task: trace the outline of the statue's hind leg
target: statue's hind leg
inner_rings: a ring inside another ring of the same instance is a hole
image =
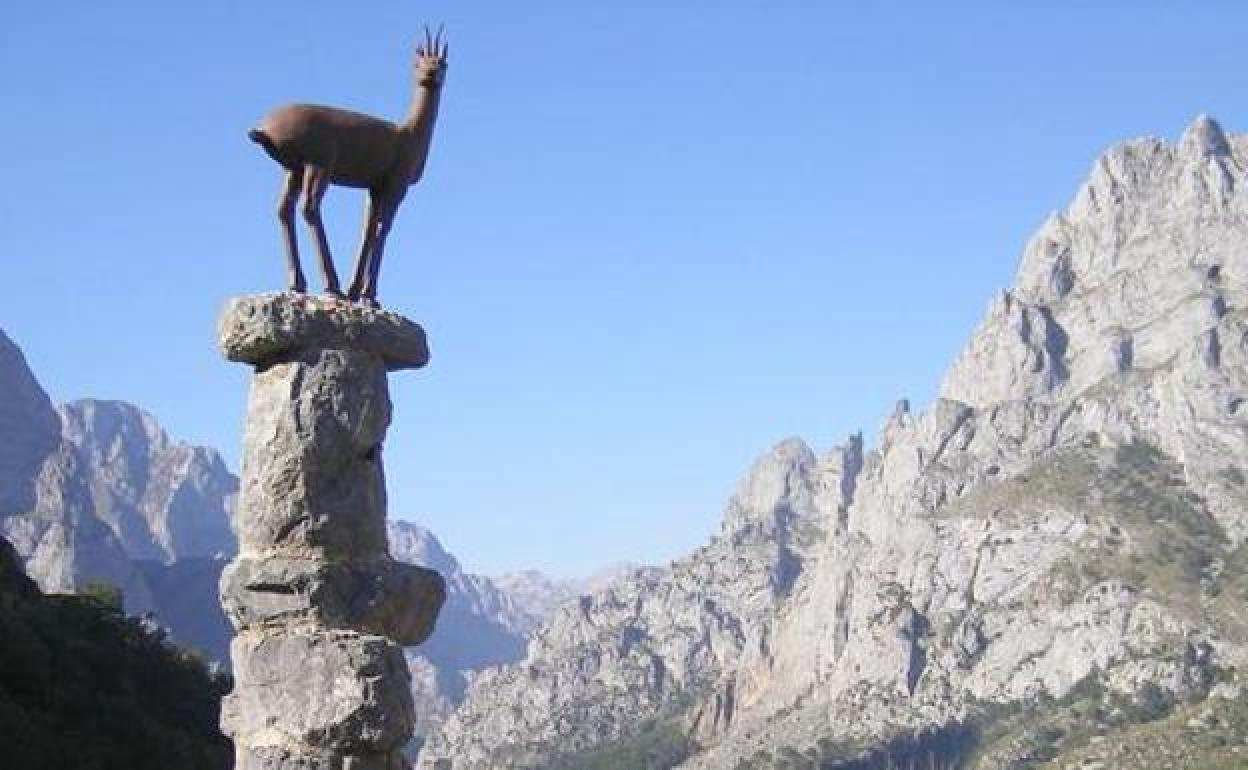
[[[277,208],[277,212],[283,235],[288,265],[288,286],[291,291],[301,293],[306,292],[306,280],[302,271],[298,251],[298,247],[294,225],[294,210],[301,190],[303,178],[303,167],[297,167],[287,171]]]
[[[329,170],[315,166],[306,167],[303,189],[304,196],[303,205],[303,215],[315,238],[322,272],[325,282],[325,294],[342,298],[337,274],[334,267],[321,216],[320,209],[321,202],[330,182]]]

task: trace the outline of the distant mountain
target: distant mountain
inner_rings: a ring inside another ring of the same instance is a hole
[[[392,519],[388,524],[392,556],[398,560],[435,569],[443,576],[447,587],[447,599],[439,616],[434,634],[416,652],[432,662],[439,672],[439,690],[454,703],[461,698],[471,674],[484,668],[519,659],[523,655],[526,629],[531,626],[531,620],[511,597],[487,577],[464,572],[456,558],[447,552],[429,530],[408,521]]]
[[[125,402],[84,399],[60,406],[62,437],[79,455],[96,516],[109,525],[131,558],[171,563],[182,558],[232,558],[237,544],[228,524],[239,481],[228,471],[221,456],[214,450],[171,441],[154,417]]]
[[[525,570],[503,574],[493,578],[494,583],[509,596],[519,609],[524,619],[523,630],[526,634],[550,617],[562,606],[583,595],[588,594],[638,569],[637,565],[624,563],[607,566],[584,579],[552,577],[537,570]]]
[[[526,633],[538,624],[553,614],[559,607],[577,597],[581,592],[581,582],[573,579],[553,577],[536,570],[522,570],[493,577],[493,582],[510,596],[515,603],[522,619],[521,624]]]
[[[897,767],[992,769],[1240,767],[1248,717],[1242,673],[1248,665],[1248,204],[1248,136],[1227,136],[1213,120],[1201,116],[1175,146],[1154,138],[1129,142],[1103,155],[1067,210],[1049,218],[1025,249],[1014,288],[999,295],[945,378],[938,400],[922,414],[901,403],[869,451],[858,436],[821,457],[793,438],[760,457],[728,504],[719,536],[669,567],[637,571],[560,609],[534,633],[523,661],[476,676],[464,702],[429,740],[419,762],[431,770],[638,768],[872,770]]]
[[[128,609],[133,612],[156,610],[151,589],[134,565],[126,547],[128,519],[120,514],[111,520],[95,506],[101,485],[89,458],[81,452],[73,434],[62,430],[64,422],[30,371],[20,350],[0,331],[0,378],[9,389],[0,404],[0,445],[6,447],[0,455],[0,535],[9,538],[23,559],[26,570],[46,592],[67,592],[97,580],[111,583],[123,591]],[[145,479],[132,481],[147,487]]]

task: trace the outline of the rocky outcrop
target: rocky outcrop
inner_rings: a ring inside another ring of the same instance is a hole
[[[131,558],[171,563],[183,558],[229,558],[237,550],[229,522],[238,483],[216,451],[170,440],[153,416],[125,402],[83,399],[59,407],[62,436],[82,460],[83,475],[97,517],[109,526]]]
[[[412,735],[414,717],[409,674],[400,644],[420,644],[430,633],[445,596],[444,582],[434,571],[391,560],[386,535],[382,445],[390,418],[387,370],[422,366],[428,358],[421,328],[391,313],[292,294],[235,299],[226,309],[219,327],[219,343],[227,358],[255,365],[245,428],[241,495],[234,519],[241,552],[221,577],[221,601],[238,632],[231,646],[236,686],[223,705],[222,727],[234,740],[239,770],[328,770],[349,767],[365,770],[397,770],[405,764],[400,750]]]
[[[0,401],[0,451],[0,518],[32,510],[36,504],[36,481],[40,468],[60,442],[60,424],[53,406],[30,370],[21,350],[0,330],[0,392],[5,395]]]
[[[1213,672],[1248,663],[1248,623],[1227,592],[1242,597],[1242,545],[1248,531],[1248,193],[1248,137],[1228,136],[1202,116],[1175,145],[1152,139],[1128,143],[1104,155],[1068,210],[1051,217],[1025,250],[1015,287],[994,300],[982,325],[950,369],[936,403],[920,414],[901,403],[868,453],[855,439],[820,459],[795,440],[783,443],[757,463],[728,507],[720,537],[670,568],[638,574],[566,608],[536,632],[523,662],[477,678],[464,704],[428,743],[421,766],[446,770],[590,766],[611,751],[667,758],[657,765],[712,769],[786,767],[782,749],[829,759],[970,717],[990,708],[1062,695],[1091,678],[1110,692],[1129,694],[1151,686],[1187,699],[1205,693]]]
[[[120,588],[129,612],[162,612],[158,571],[140,566],[146,559],[166,566],[181,558],[227,558],[235,549],[228,518],[238,483],[215,451],[171,441],[152,416],[124,402],[84,400],[54,407],[14,344],[0,332],[0,379],[7,395],[0,412],[0,532],[13,543],[31,577],[47,592],[71,592],[98,581]]]
[[[0,378],[6,389],[0,414],[0,535],[8,539],[21,557],[27,574],[46,592],[66,592],[93,582],[106,582],[121,589],[131,612],[149,611],[155,608],[151,592],[131,561],[116,533],[97,515],[88,480],[88,463],[62,432],[61,419],[27,365],[18,347],[0,332]]]

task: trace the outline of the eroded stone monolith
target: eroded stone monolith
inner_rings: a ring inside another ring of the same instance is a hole
[[[236,742],[236,770],[400,770],[407,767],[399,750],[411,736],[414,718],[407,667],[400,646],[420,643],[430,634],[446,593],[438,573],[391,560],[386,539],[382,446],[391,417],[387,372],[422,367],[429,360],[423,329],[395,313],[290,293],[236,298],[229,303],[218,327],[219,344],[227,359],[254,366],[245,427],[241,488],[234,523],[241,551],[223,574],[220,587],[222,605],[238,633],[231,647],[235,687],[222,706],[222,728]]]

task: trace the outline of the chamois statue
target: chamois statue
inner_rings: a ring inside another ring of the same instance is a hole
[[[431,144],[450,47],[442,38],[441,28],[435,36],[426,27],[424,41],[416,49],[416,89],[408,115],[401,124],[334,107],[303,104],[284,105],[269,114],[247,134],[287,171],[277,210],[285,243],[291,292],[305,293],[307,285],[300,262],[293,215],[299,195],[303,196],[302,213],[315,238],[328,296],[343,297],[320,215],[320,205],[329,184],[368,190],[368,200],[359,250],[348,297],[376,307],[378,277],[386,238],[408,187],[422,178]]]

